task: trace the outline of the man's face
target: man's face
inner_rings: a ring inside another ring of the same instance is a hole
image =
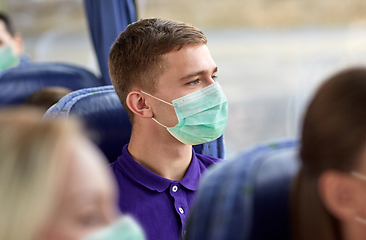
[[[21,38],[19,35],[15,35],[13,36],[7,31],[5,23],[1,20],[0,21],[0,47],[7,46],[5,45],[10,45],[15,55],[20,55],[23,51],[23,43]]]
[[[154,96],[171,103],[175,99],[179,98],[199,90],[208,86],[215,82],[214,79],[216,77],[217,67],[211,56],[207,46],[203,44],[188,44],[178,51],[174,50],[164,55],[164,57],[167,70],[159,78],[157,86],[157,92],[154,93]],[[172,127],[176,125],[178,121],[173,107],[159,101],[152,101],[153,107],[154,117],[168,127]]]

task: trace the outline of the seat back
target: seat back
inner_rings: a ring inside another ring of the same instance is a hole
[[[223,240],[227,239],[234,240],[290,240],[289,212],[291,183],[299,168],[299,163],[297,156],[298,142],[293,140],[260,145],[244,152],[235,159],[226,161],[212,168],[203,178],[188,220],[185,239],[194,240]]]
[[[45,87],[59,86],[75,90],[83,88],[94,87],[102,85],[101,80],[97,78],[94,74],[84,68],[72,65],[59,63],[34,63],[20,67],[8,69],[0,73],[0,106],[23,103],[26,98],[32,94],[32,93]]]
[[[122,147],[129,142],[131,131],[131,125],[127,114],[122,106],[118,97],[112,85],[99,87],[83,89],[71,93],[62,98],[59,102],[50,108],[45,115],[46,118],[62,117],[67,118],[71,115],[76,115],[83,119],[88,130],[97,134],[97,143],[109,160],[111,162],[115,161],[122,152]],[[195,146],[194,147],[196,152],[222,158],[224,157],[224,146],[223,137],[221,136],[220,138],[211,142]]]

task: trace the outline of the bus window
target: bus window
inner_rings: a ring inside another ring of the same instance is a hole
[[[322,1],[312,0],[283,0],[279,1],[259,0],[254,1],[244,0],[188,0],[184,1],[172,0],[137,0],[138,18],[157,17],[189,22],[203,30],[208,39],[208,46],[214,60],[219,68],[218,79],[228,98],[229,104],[229,119],[225,134],[227,157],[230,158],[246,147],[261,142],[281,138],[296,138],[299,132],[303,110],[309,98],[321,81],[334,72],[349,66],[365,64],[366,46],[366,15],[363,10],[366,6],[366,1],[356,0],[340,1],[326,0]],[[82,0],[3,0],[1,5],[13,18],[17,28],[23,35],[26,46],[26,51],[33,59],[41,61],[62,61],[80,64],[98,73],[98,68],[88,31]]]
[[[14,23],[17,32],[22,34],[25,45],[25,51],[34,61],[43,62],[65,62],[79,65],[87,68],[98,75],[100,74],[91,39],[90,38],[82,0],[17,0],[3,1],[3,11],[7,12]]]
[[[366,1],[354,0],[345,1],[287,0],[276,1],[260,0],[253,1],[233,0],[226,1],[212,0],[197,1],[193,0],[180,1],[162,0],[137,0],[140,17],[160,17],[189,22],[202,29],[208,38],[208,46],[214,60],[219,67],[218,80],[226,93],[229,103],[229,117],[225,135],[227,157],[233,156],[244,148],[257,143],[282,138],[294,138],[298,136],[301,125],[302,113],[311,95],[322,80],[336,71],[352,65],[366,64],[366,15],[363,10],[366,6]]]

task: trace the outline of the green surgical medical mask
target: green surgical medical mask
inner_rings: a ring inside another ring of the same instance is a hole
[[[143,231],[142,229],[133,218],[127,215],[124,215],[119,219],[115,222],[109,226],[105,228],[95,232],[85,238],[81,239],[82,240],[145,240],[145,236]]]
[[[0,71],[2,71],[14,66],[16,66],[19,62],[19,56],[15,55],[10,45],[6,45],[2,47],[0,47]]]
[[[200,90],[174,100],[170,103],[160,99],[142,91],[141,92],[158,100],[174,107],[179,123],[173,127],[168,127],[160,123],[155,118],[151,118],[160,125],[166,128],[171,135],[184,144],[193,145],[201,144],[207,142],[212,141],[220,137],[223,133],[227,124],[228,112],[228,105],[226,96],[218,82],[216,82]]]

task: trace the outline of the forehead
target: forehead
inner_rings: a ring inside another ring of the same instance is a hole
[[[216,66],[206,45],[204,44],[190,44],[183,47],[179,50],[174,50],[164,55],[164,57],[167,64],[168,71],[177,70],[179,74],[184,75],[189,73],[193,71],[199,71],[206,70],[217,67]]]
[[[106,161],[100,152],[90,143],[85,140],[79,140],[78,143],[74,143],[71,147],[70,155],[71,159],[69,170],[66,178],[64,192],[67,199],[83,198],[89,195],[105,197],[115,194],[114,183],[109,173],[106,165]]]

